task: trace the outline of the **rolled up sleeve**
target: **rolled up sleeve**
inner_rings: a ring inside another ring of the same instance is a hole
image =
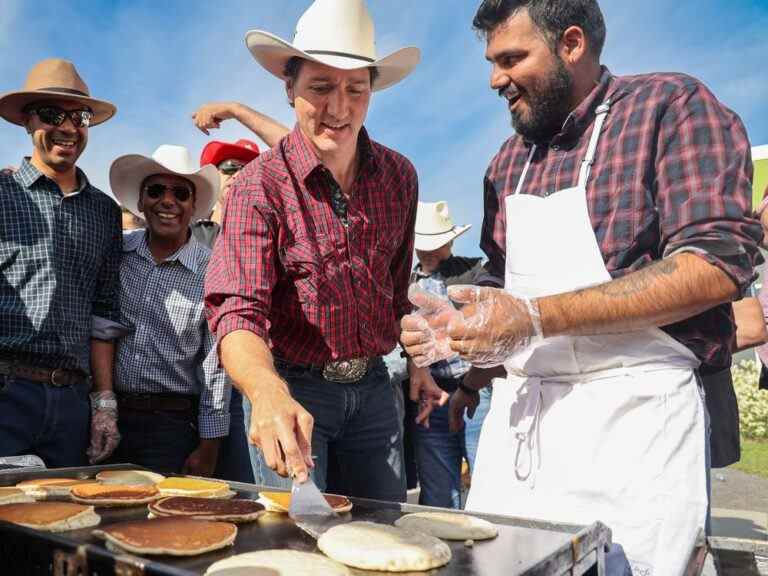
[[[101,263],[97,275],[96,287],[92,303],[92,319],[97,323],[102,321],[118,323],[120,319],[120,304],[119,300],[120,284],[119,274],[122,250],[121,212],[117,204],[112,203],[110,218],[110,228],[111,234],[104,258]],[[92,336],[98,337],[100,333],[96,332]]]
[[[758,246],[763,234],[760,223],[751,212],[752,170],[749,142],[743,125],[738,116],[726,108],[700,83],[691,81],[671,102],[663,114],[658,135],[655,190],[661,228],[663,256],[667,257],[683,252],[696,253],[730,277],[743,296],[756,277],[756,268],[762,261]]]
[[[272,302],[272,293],[277,277],[277,261],[274,217],[270,207],[264,201],[263,185],[260,180],[258,167],[248,166],[247,173],[239,176],[233,184],[225,206],[221,233],[215,245],[208,268],[205,285],[205,310],[210,329],[219,342],[229,333],[239,330],[249,331],[267,340],[269,329],[269,314]]]
[[[229,435],[230,417],[229,406],[231,394],[231,383],[219,362],[216,350],[215,339],[206,326],[202,326],[206,333],[204,339],[203,356],[200,376],[202,383],[199,404],[198,422],[200,438],[215,438]]]

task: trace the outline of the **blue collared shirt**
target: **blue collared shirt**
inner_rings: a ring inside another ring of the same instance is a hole
[[[90,374],[90,343],[94,319],[99,318],[113,322],[119,320],[119,265],[121,253],[121,219],[119,207],[112,199],[90,184],[82,170],[77,170],[79,189],[65,196],[54,181],[46,177],[25,158],[17,172],[0,172],[0,354],[16,356],[21,362],[52,368],[78,369]]]
[[[148,247],[144,229],[124,234],[122,263],[120,273],[122,323],[130,327],[132,331],[118,341],[115,386],[116,391],[126,393],[171,393],[199,395],[199,434],[201,438],[213,438],[227,435],[229,430],[229,404],[231,386],[218,360],[215,341],[208,328],[203,309],[203,287],[210,251],[191,236],[187,243],[161,263],[156,262]]]

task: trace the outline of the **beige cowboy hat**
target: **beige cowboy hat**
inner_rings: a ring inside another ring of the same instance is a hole
[[[379,75],[371,89],[375,91],[390,87],[406,77],[420,61],[420,50],[415,47],[403,48],[383,58],[377,58],[373,23],[364,0],[315,0],[298,21],[292,44],[266,31],[252,30],[246,33],[246,45],[256,60],[267,70],[278,78],[285,79],[284,72],[285,65],[290,58],[297,57],[345,70],[373,67],[378,69]]]
[[[121,156],[114,161],[110,168],[110,184],[113,193],[121,205],[138,217],[144,217],[137,207],[141,183],[149,176],[159,174],[168,174],[181,176],[195,184],[195,211],[192,218],[192,222],[209,217],[220,194],[219,175],[215,166],[209,164],[199,168],[193,162],[188,150],[184,146],[168,145],[160,145],[150,157],[134,154]]]
[[[116,106],[106,101],[91,98],[88,87],[78,73],[75,67],[71,62],[60,59],[48,59],[37,63],[30,71],[22,90],[6,93],[0,96],[0,116],[12,123],[24,126],[26,121],[25,107],[35,102],[51,99],[78,102],[91,109],[94,113],[89,126],[94,126],[111,118],[116,112]]]
[[[415,249],[421,251],[433,251],[452,241],[470,229],[472,225],[458,226],[454,224],[445,201],[439,201],[434,203],[426,202],[418,202],[415,230]]]

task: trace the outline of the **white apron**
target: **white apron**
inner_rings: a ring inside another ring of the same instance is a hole
[[[704,411],[694,372],[699,363],[691,351],[658,328],[623,334],[588,337],[554,337],[514,356],[504,363],[509,377],[495,384],[491,407],[482,430],[467,510],[586,525],[599,520],[612,528],[613,541],[623,545],[635,576],[674,576],[682,573],[704,523],[707,510]],[[531,298],[567,292],[610,281],[589,217],[586,188],[600,134],[611,103],[601,104],[577,185],[546,197],[520,194],[536,148],[532,149],[514,195],[506,198],[506,291]]]

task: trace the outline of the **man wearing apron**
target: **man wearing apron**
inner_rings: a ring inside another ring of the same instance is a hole
[[[704,525],[707,512],[705,414],[696,372],[700,364],[728,365],[733,328],[730,301],[740,297],[753,280],[760,235],[759,223],[749,216],[751,166],[748,141],[740,120],[695,79],[675,73],[616,78],[598,63],[606,28],[596,0],[484,1],[473,24],[487,39],[486,57],[492,64],[491,87],[507,99],[516,134],[503,144],[485,178],[485,222],[481,241],[492,271],[505,271],[505,290],[453,286],[448,295],[462,310],[423,297],[412,300],[424,309],[403,319],[403,344],[418,366],[445,357],[446,347],[480,368],[504,365],[508,377],[495,381],[491,408],[483,428],[467,509],[583,525],[602,520],[625,550],[634,575],[672,576],[682,574]]]

